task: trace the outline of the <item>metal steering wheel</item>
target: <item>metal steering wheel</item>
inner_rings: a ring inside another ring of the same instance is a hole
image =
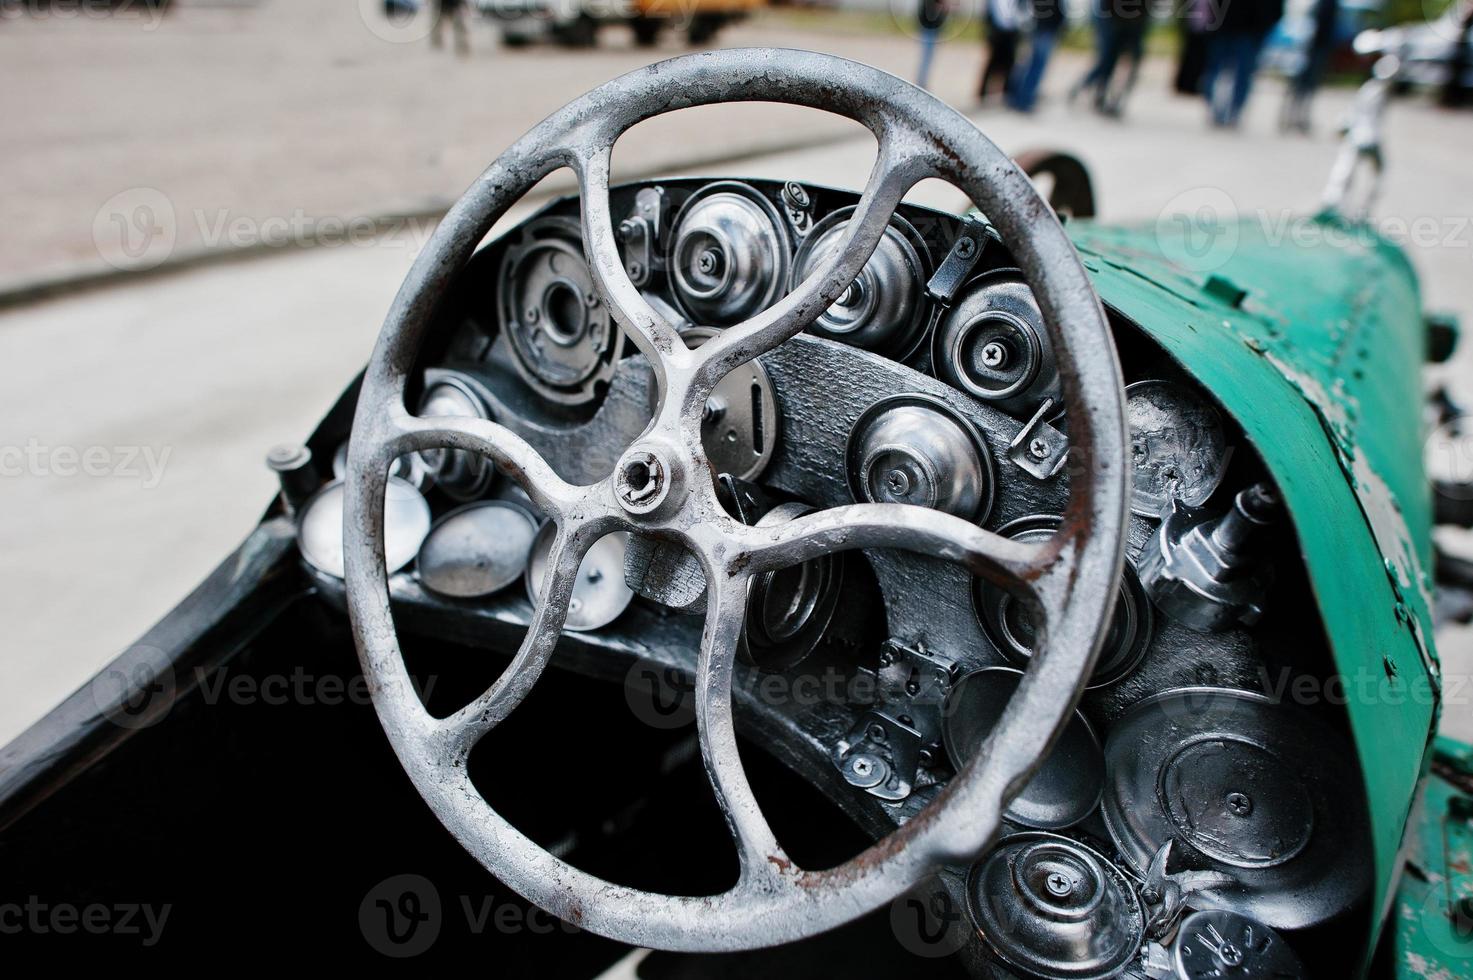
[[[721,951],[773,945],[823,932],[885,904],[943,864],[972,859],[992,841],[1008,800],[1026,783],[1076,702],[1097,655],[1114,602],[1122,562],[1126,506],[1125,427],[1120,369],[1105,318],[1074,248],[1027,178],[968,120],[929,94],[886,72],[838,58],[799,50],[724,50],[678,58],[621,76],[565,106],[508,149],[450,211],[415,264],[392,306],[362,383],[351,443],[345,512],[346,582],[351,618],[379,717],[404,768],[440,820],[487,870],[527,899],[572,923],[623,942],[672,950]],[[728,516],[719,503],[701,444],[701,413],[711,389],[727,372],[795,336],[836,300],[866,264],[901,198],[916,182],[934,175],[966,192],[1001,232],[1037,297],[1059,358],[1071,445],[1071,499],[1060,532],[1044,545],[1016,543],[942,512],[906,505],[861,504],[832,508],[773,527],[747,527]],[[783,853],[754,797],[739,758],[731,704],[733,665],[750,577],[839,550],[899,547],[949,560],[1031,598],[1041,627],[1026,675],[989,741],[924,811],[850,862],[829,871],[801,870]],[[700,561],[708,584],[708,603],[695,689],[699,744],[715,794],[737,844],[741,874],[732,890],[710,897],[681,897],[626,888],[576,869],[532,842],[490,807],[469,780],[465,762],[473,746],[520,704],[547,664],[561,631],[580,560],[596,539],[618,529],[653,532],[678,540]],[[778,304],[691,350],[630,283],[617,250],[607,190],[612,145],[632,125],[667,111],[730,101],[770,101],[832,111],[863,123],[878,138],[879,154],[843,246],[826,265]],[[566,165],[579,179],[585,247],[601,299],[652,366],[660,394],[654,419],[607,478],[590,486],[570,486],[524,441],[499,424],[472,418],[416,418],[405,409],[405,383],[440,296],[496,220],[543,176]],[[472,451],[493,459],[558,526],[531,626],[517,655],[490,689],[448,718],[429,715],[411,685],[390,614],[381,516],[389,466],[401,455],[438,446]]]

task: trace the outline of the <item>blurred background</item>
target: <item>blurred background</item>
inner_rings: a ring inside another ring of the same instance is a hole
[[[785,45],[839,54],[926,84],[1012,154],[1045,147],[1076,154],[1092,169],[1100,218],[1140,224],[1258,220],[1271,230],[1320,207],[1345,123],[1380,51],[1394,47],[1402,58],[1382,132],[1387,177],[1372,214],[1376,229],[1405,246],[1422,276],[1426,306],[1473,321],[1472,4],[1430,0],[1078,0],[844,0],[817,4],[753,0],[0,0],[0,82],[6,179],[0,202],[0,543],[0,677],[0,743],[7,741],[116,655],[190,590],[250,529],[276,489],[262,458],[272,444],[302,439],[364,363],[403,275],[448,205],[512,140],[571,98],[620,73],[697,47]],[[617,148],[615,177],[713,172],[860,187],[874,156],[873,140],[853,123],[786,107],[747,105],[683,111],[637,128]],[[1473,636],[1451,629],[1438,639],[1450,675],[1473,669]],[[1473,736],[1467,684],[1448,691],[1448,729]],[[1466,349],[1433,377],[1473,400]],[[959,211],[968,204],[953,188],[922,184],[913,197]],[[566,174],[552,174],[510,219],[573,186]]]

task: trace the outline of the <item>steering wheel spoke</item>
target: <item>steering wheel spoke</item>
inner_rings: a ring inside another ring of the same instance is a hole
[[[522,702],[540,677],[557,645],[567,616],[582,560],[602,532],[590,522],[560,524],[553,541],[527,633],[516,655],[489,689],[458,711],[442,720],[436,726],[447,743],[446,748],[453,758],[463,761],[477,742],[502,721]]]
[[[1059,552],[1057,540],[1037,545],[1007,538],[953,515],[925,507],[891,503],[866,503],[832,507],[772,526],[739,526],[731,532],[738,547],[724,556],[728,567],[736,566],[745,574],[773,571],[844,550],[867,548],[892,548],[910,551],[961,564],[974,574],[1003,585],[1038,594],[1054,568]]]
[[[916,152],[906,140],[883,131],[879,141],[879,151],[866,186],[852,219],[848,223],[842,243],[819,269],[779,302],[745,321],[726,329],[699,348],[688,404],[700,406],[711,389],[734,368],[772,350],[809,326],[849,288],[875,251],[904,195],[919,181],[936,173],[925,153]]]
[[[386,448],[387,462],[410,452],[434,449],[452,449],[468,451],[488,458],[504,473],[519,485],[542,512],[553,518],[561,518],[576,510],[586,511],[593,504],[605,498],[597,485],[582,487],[565,482],[532,446],[511,430],[497,423],[481,418],[447,416],[425,417],[399,415],[394,418]]]
[[[633,284],[624,266],[615,235],[609,199],[609,180],[612,146],[600,140],[582,150],[575,159],[579,185],[585,254],[592,272],[597,292],[615,320],[650,362],[663,389],[666,377],[666,362],[687,350],[675,327],[657,312]]]
[[[742,876],[736,888],[769,887],[772,879],[797,871],[777,842],[748,782],[738,749],[732,706],[733,671],[737,646],[744,627],[747,578],[729,578],[710,591],[706,621],[698,660],[695,688],[695,712],[703,761],[716,798],[737,845]]]

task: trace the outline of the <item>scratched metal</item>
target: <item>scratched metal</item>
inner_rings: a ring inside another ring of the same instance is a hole
[[[349,612],[382,724],[404,768],[440,820],[489,871],[529,900],[584,928],[633,944],[680,950],[727,950],[765,946],[823,932],[888,902],[944,864],[978,854],[996,837],[1007,801],[1027,780],[1077,702],[1093,664],[1117,588],[1126,524],[1125,426],[1120,368],[1103,312],[1072,244],[1025,176],[965,118],[921,89],[871,67],[816,53],[752,48],[685,56],[625,75],[564,107],[506,150],[447,215],[396,297],[364,377],[350,450],[345,527]],[[1059,360],[1076,468],[1061,532],[1043,545],[1013,542],[939,511],[875,504],[830,508],[782,525],[754,529],[732,520],[719,504],[702,448],[700,421],[707,394],[728,371],[797,335],[840,295],[866,263],[905,191],[926,177],[944,178],[966,192],[1006,239],[1040,302]],[[738,756],[732,709],[732,670],[750,576],[840,549],[900,547],[947,559],[1031,596],[1043,617],[1039,648],[990,741],[924,811],[857,857],[832,870],[802,870],[784,853],[756,802]],[[741,858],[738,883],[720,896],[688,897],[645,892],[602,880],[553,857],[493,811],[470,783],[464,762],[472,747],[525,698],[556,646],[581,557],[598,537],[622,528],[678,540],[700,560],[710,588],[694,696],[702,757]],[[869,127],[880,145],[875,167],[842,247],[813,277],[776,305],[691,351],[628,280],[615,239],[607,183],[612,144],[640,120],[686,106],[760,99],[843,113]],[[566,165],[579,179],[586,252],[603,301],[652,367],[659,388],[655,418],[630,450],[656,459],[662,478],[638,505],[620,492],[621,462],[612,477],[584,487],[566,483],[524,439],[485,419],[417,419],[405,409],[405,389],[440,296],[498,217],[543,176]],[[531,627],[517,656],[488,691],[447,718],[430,717],[414,691],[399,652],[383,563],[382,504],[388,468],[399,455],[435,446],[482,452],[518,482],[558,527]]]

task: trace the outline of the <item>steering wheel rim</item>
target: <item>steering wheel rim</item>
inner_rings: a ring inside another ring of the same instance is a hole
[[[878,69],[828,55],[784,49],[733,49],[680,57],[626,74],[575,100],[538,125],[493,163],[447,215],[412,268],[391,308],[362,382],[349,454],[344,523],[347,606],[376,711],[401,763],[438,818],[485,868],[528,900],[578,926],[630,944],[685,951],[723,951],[768,946],[820,933],[880,907],[944,864],[972,859],[993,840],[1008,800],[1024,786],[1076,705],[1099,651],[1123,564],[1127,490],[1123,386],[1105,316],[1071,242],[1027,178],[972,123],[928,93]],[[718,503],[702,450],[699,416],[706,394],[728,371],[799,333],[837,298],[866,264],[903,194],[926,177],[941,177],[965,192],[999,229],[1037,297],[1057,354],[1071,440],[1070,501],[1058,533],[1043,545],[1016,543],[942,512],[902,505],[860,504],[831,508],[774,527],[748,527],[731,519]],[[900,547],[945,558],[1030,597],[1041,625],[1034,655],[1011,702],[987,743],[921,813],[850,861],[826,872],[801,869],[782,851],[756,802],[737,753],[731,702],[732,671],[750,576],[840,549]],[[602,535],[618,529],[657,532],[680,540],[704,567],[709,599],[695,688],[700,747],[714,792],[736,842],[741,870],[736,886],[717,896],[687,897],[641,891],[601,880],[543,851],[492,809],[470,782],[465,761],[472,747],[524,698],[553,654],[583,552]],[[674,109],[734,101],[769,101],[835,112],[865,124],[880,142],[876,163],[842,246],[824,267],[774,306],[691,351],[630,283],[619,256],[609,210],[608,181],[612,144],[636,123]],[[496,423],[478,419],[416,418],[404,406],[409,373],[440,296],[497,219],[543,176],[566,165],[578,176],[586,253],[601,299],[653,367],[660,395],[654,419],[606,479],[586,487],[569,486],[526,442]],[[469,449],[494,460],[559,525],[530,627],[519,652],[488,691],[446,719],[429,715],[411,684],[393,625],[383,553],[382,512],[388,468],[401,454],[429,448]],[[660,476],[653,504],[628,492],[636,461]]]

